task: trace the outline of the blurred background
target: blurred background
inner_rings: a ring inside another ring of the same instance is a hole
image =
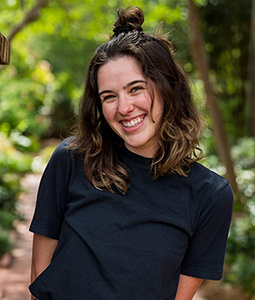
[[[13,252],[17,242],[15,238],[16,225],[26,218],[20,210],[19,199],[24,191],[23,180],[41,174],[53,150],[60,140],[68,136],[77,119],[77,108],[84,86],[84,81],[87,65],[95,49],[111,35],[117,8],[135,5],[143,9],[145,16],[144,31],[154,34],[157,27],[162,21],[162,32],[168,32],[177,58],[183,65],[190,78],[192,89],[196,103],[206,118],[206,127],[200,144],[205,154],[203,164],[229,180],[235,193],[235,202],[233,218],[227,248],[224,276],[221,284],[231,288],[238,288],[247,299],[255,299],[255,90],[255,0],[135,0],[131,1],[103,0],[0,0],[0,31],[10,42],[11,53],[9,65],[0,65],[0,259]],[[211,299],[222,299],[215,296]]]

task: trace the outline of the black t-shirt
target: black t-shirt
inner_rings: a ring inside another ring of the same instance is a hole
[[[30,230],[35,233],[59,240],[50,265],[30,286],[31,293],[40,299],[69,300],[83,299],[90,300],[165,300],[174,300],[180,274],[201,278],[217,280],[221,278],[227,237],[232,214],[233,196],[230,186],[227,180],[197,163],[193,164],[188,177],[171,174],[153,180],[148,168],[151,160],[135,154],[124,148],[120,156],[127,167],[130,177],[130,187],[125,195],[111,193],[107,190],[97,190],[84,175],[82,160],[64,146],[68,143],[64,140],[56,149],[49,162],[41,180],[36,207]]]

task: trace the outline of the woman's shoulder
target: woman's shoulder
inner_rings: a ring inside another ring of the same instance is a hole
[[[214,207],[218,209],[226,209],[232,212],[233,200],[234,198],[232,189],[228,180],[215,172],[209,169],[201,164],[196,162],[192,166],[190,172],[186,178],[185,185],[191,191],[193,199],[199,206],[203,211],[210,207]]]
[[[51,157],[50,158],[49,163],[53,163],[53,164],[57,163],[65,165],[76,159],[75,151],[70,147],[70,144],[72,140],[72,136],[61,141],[56,147],[52,153]]]
[[[69,156],[73,154],[73,152],[74,152],[70,146],[71,140],[72,142],[72,137],[68,137],[63,140],[57,145],[52,154],[52,156]]]
[[[210,193],[212,196],[212,194],[216,195],[220,192],[224,190],[232,193],[230,185],[228,180],[220,175],[201,164],[196,162],[192,166],[189,174],[187,178],[188,181],[190,185],[194,186],[199,192],[203,191],[204,194]]]
[[[214,171],[206,167],[200,163],[196,162],[192,164],[190,174],[191,175],[190,178],[196,180],[201,179],[199,180],[211,181],[216,183],[220,183],[224,184],[228,183],[228,180]]]

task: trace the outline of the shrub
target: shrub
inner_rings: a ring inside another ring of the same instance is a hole
[[[255,146],[255,138],[242,138],[232,150],[233,158],[235,162],[235,167],[242,204],[242,210],[234,213],[233,220],[230,231],[227,247],[226,258],[226,262],[230,270],[225,274],[225,280],[236,285],[241,285],[243,289],[248,295],[253,296],[255,295],[255,227],[255,164],[254,160]]]
[[[239,140],[237,144],[232,147],[232,156],[235,166],[236,178],[239,190],[239,198],[241,202],[236,201],[234,208],[233,218],[230,229],[226,252],[226,257],[225,261],[226,265],[226,270],[223,280],[234,285],[238,285],[251,297],[255,295],[255,218],[255,163],[254,159],[255,147],[255,138],[248,138],[246,137]],[[220,164],[217,154],[208,151],[207,139],[203,139],[202,144],[206,158],[202,163],[207,167],[224,177],[226,169]],[[210,139],[211,132],[207,130]]]
[[[14,228],[14,221],[22,217],[19,212],[17,203],[18,197],[22,190],[20,180],[24,173],[31,170],[31,165],[32,159],[28,156],[21,153],[14,148],[4,133],[0,133],[0,201],[0,257],[5,253],[10,251],[13,245],[9,235],[10,231]]]

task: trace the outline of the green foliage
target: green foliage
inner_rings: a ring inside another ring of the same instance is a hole
[[[9,211],[5,210],[0,210],[0,213],[1,227],[2,228],[6,229],[7,231],[10,230],[14,229],[14,222],[17,218],[16,212],[15,214],[14,214]]]
[[[255,246],[255,217],[246,216],[244,217],[235,219],[232,224],[228,241],[226,257],[226,262],[229,267],[228,271],[225,275],[225,281],[230,282],[236,285],[241,286],[246,293],[251,296],[255,295],[255,256],[254,252]]]
[[[254,159],[255,147],[255,138],[241,138],[238,142],[232,149],[232,156],[235,163],[235,169],[240,196],[243,205],[235,204],[232,223],[230,229],[227,247],[226,256],[227,271],[224,276],[224,281],[239,286],[250,296],[255,295],[255,218],[255,163]],[[206,147],[208,139],[211,139],[212,132],[208,129],[202,142],[202,148],[204,149],[206,158],[203,162],[204,165],[224,177],[226,169],[220,164],[217,154],[210,154],[210,147]]]
[[[242,138],[233,149],[232,153],[236,163],[237,182],[242,196],[243,206],[243,211],[235,213],[230,231],[227,248],[226,261],[229,267],[229,272],[226,273],[225,280],[234,284],[241,285],[245,292],[251,296],[255,294],[255,227],[255,164],[254,160],[255,146],[255,138]]]
[[[14,228],[13,224],[16,219],[20,219],[22,217],[19,213],[17,203],[17,199],[22,190],[20,180],[23,174],[31,169],[31,165],[32,161],[31,157],[26,155],[22,154],[13,147],[11,143],[7,138],[6,134],[0,132],[0,256],[9,251],[12,247],[13,243],[10,238],[10,231]]]
[[[107,39],[112,33],[112,25],[116,17],[116,10],[121,6],[137,5],[143,8],[146,15],[146,21],[143,28],[154,33],[160,21],[165,21],[165,30],[171,30],[175,28],[171,35],[173,38],[177,36],[185,41],[184,23],[187,16],[184,1],[179,1],[178,5],[173,4],[169,7],[167,1],[127,1],[109,0],[105,1],[99,0],[95,1],[87,0],[85,5],[81,0],[65,1],[50,1],[46,7],[40,11],[39,19],[25,26],[22,30],[13,40],[11,46],[11,64],[0,72],[0,131],[6,132],[17,148],[22,151],[37,151],[39,147],[38,141],[43,137],[65,137],[75,121],[78,100],[81,96],[84,85],[84,74],[89,61],[96,47]],[[14,26],[13,21],[13,13],[17,24],[21,21],[25,14],[33,6],[33,1],[27,1],[21,4],[14,0],[10,1],[5,0],[0,3],[0,29],[7,36]]]
[[[13,243],[10,239],[9,235],[9,231],[7,230],[3,230],[0,226],[0,258],[6,253],[10,252],[11,251],[13,247]]]
[[[247,103],[247,91],[249,56],[250,22],[252,0],[243,0],[241,7],[239,1],[225,0],[199,0],[199,14],[204,37],[206,42],[206,50],[210,56],[211,76],[214,80],[216,90],[219,96],[220,105],[226,124],[226,128],[232,141],[235,141],[246,134],[248,130],[246,121],[248,112],[246,107]]]

